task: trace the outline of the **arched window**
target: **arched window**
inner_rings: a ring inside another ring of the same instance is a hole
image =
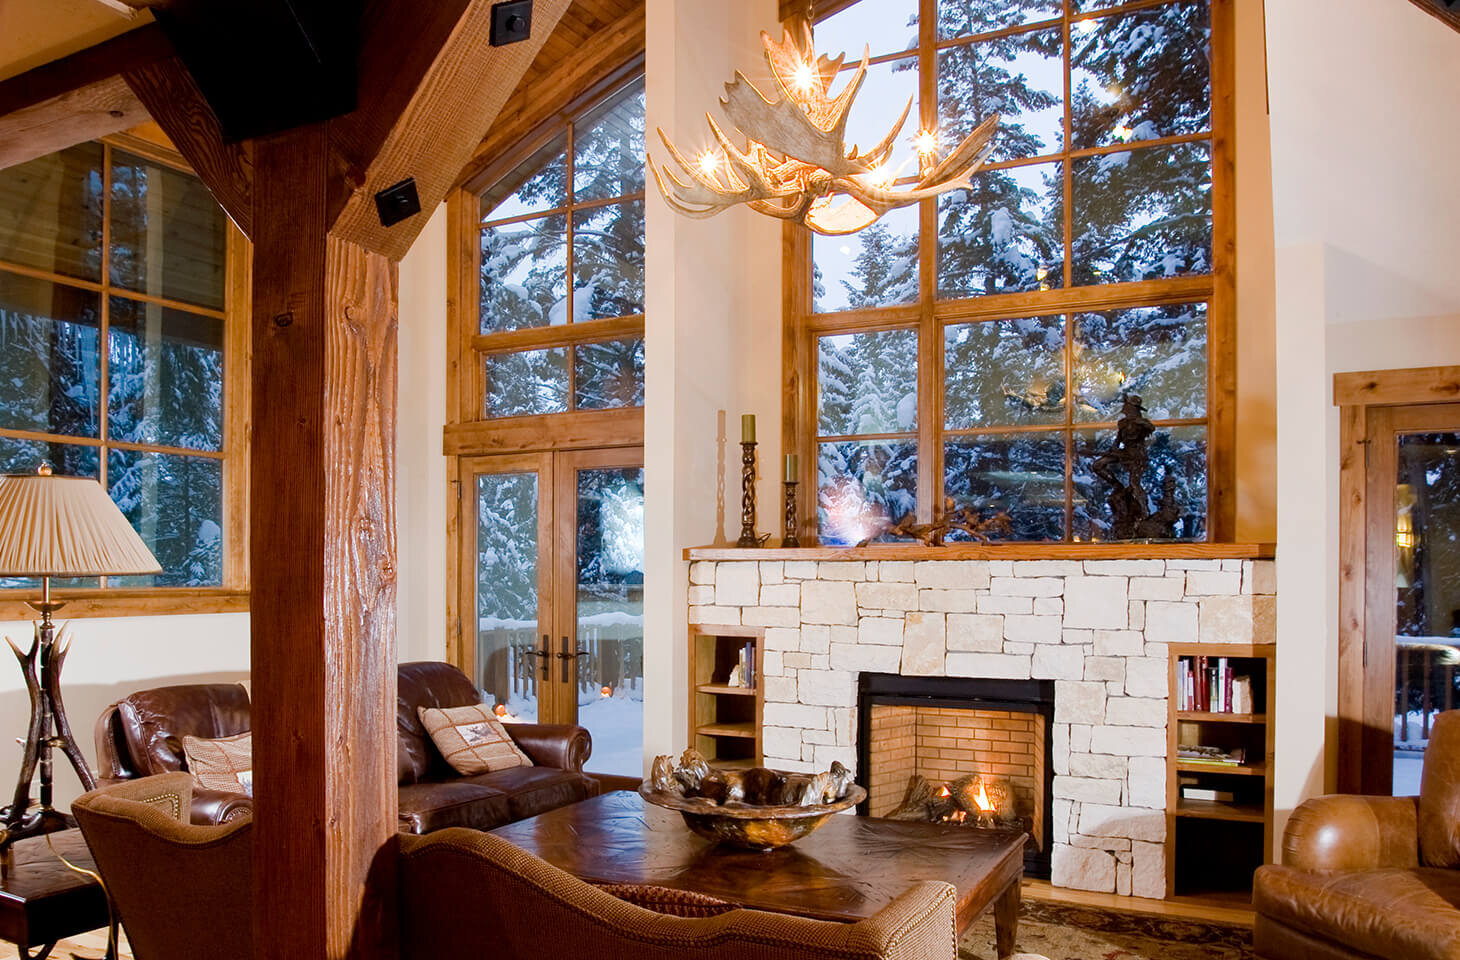
[[[1155,508],[1170,482],[1180,539],[1223,539],[1214,492],[1230,469],[1231,158],[1223,102],[1229,95],[1231,0],[936,0],[864,0],[839,6],[816,26],[817,51],[855,61],[868,43],[874,62],[849,121],[848,142],[876,143],[910,97],[914,108],[897,155],[907,183],[917,179],[913,135],[936,126],[945,152],[993,112],[1002,118],[995,152],[970,189],[894,212],[855,236],[794,239],[791,263],[793,355],[787,368],[815,386],[795,417],[798,445],[817,493],[814,527],[823,544],[854,543],[912,512],[927,520],[946,500],[1010,514],[1013,541],[1085,541],[1110,539],[1110,488],[1091,471],[1094,458],[1112,445],[1124,394],[1139,394],[1154,425],[1145,488]]]
[[[642,406],[644,375],[644,85],[641,77],[626,84],[564,126],[547,132],[531,155],[485,191],[480,200],[479,326],[471,346],[480,363],[480,418],[487,419]]]

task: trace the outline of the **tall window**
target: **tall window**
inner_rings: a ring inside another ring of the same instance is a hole
[[[1013,540],[1088,541],[1110,537],[1109,487],[1091,471],[1096,456],[1111,447],[1125,394],[1138,395],[1155,426],[1144,486],[1156,506],[1169,486],[1182,539],[1206,539],[1215,365],[1208,347],[1223,270],[1213,232],[1213,11],[1229,0],[938,0],[933,22],[919,22],[919,0],[861,0],[817,24],[817,50],[855,61],[869,43],[874,62],[849,122],[847,143],[875,143],[911,97],[914,110],[893,161],[912,183],[918,170],[912,135],[936,125],[945,152],[993,112],[1002,118],[991,161],[969,189],[896,212],[850,237],[815,237],[792,264],[809,308],[800,319],[817,409],[801,413],[804,442],[815,450],[818,531],[823,543],[854,543],[911,512],[927,517],[947,499],[1011,516]]]
[[[531,156],[481,195],[479,335],[472,344],[481,357],[483,419],[639,406],[643,403],[644,196],[644,89],[639,78],[552,135]]]
[[[224,385],[227,228],[224,215],[201,182],[187,172],[93,141],[0,172],[0,472],[33,472],[45,460],[59,473],[96,477],[159,559],[164,571],[158,575],[61,584],[82,587],[217,587],[225,583],[224,461],[227,443]],[[6,580],[0,586],[26,587],[25,581]]]

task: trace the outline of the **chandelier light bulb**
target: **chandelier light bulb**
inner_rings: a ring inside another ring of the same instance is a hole
[[[796,91],[804,94],[811,92],[814,84],[814,71],[811,64],[803,62],[796,67],[793,76],[793,85]]]
[[[916,142],[917,150],[920,155],[926,157],[931,156],[936,154],[938,149],[938,135],[936,130],[924,130],[918,136]]]
[[[699,167],[701,172],[706,176],[712,176],[719,170],[719,161],[717,156],[713,153],[709,151],[705,151],[699,158]]]

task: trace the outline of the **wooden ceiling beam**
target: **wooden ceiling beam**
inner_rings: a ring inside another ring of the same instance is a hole
[[[119,76],[123,70],[155,62],[172,54],[171,44],[155,24],[146,25],[77,53],[59,59],[0,82],[0,168],[10,167],[87,140],[111,134],[146,121],[147,117],[142,105]]]
[[[144,25],[101,43],[35,68],[0,82],[0,117],[59,97],[67,93],[86,88],[115,77],[124,72],[172,56],[175,50],[157,23]]]
[[[1456,30],[1460,30],[1460,0],[1410,0],[1416,5],[1430,14]]]
[[[565,117],[584,94],[610,79],[645,50],[645,6],[639,4],[594,34],[576,50],[572,62],[547,64],[542,61],[549,53],[542,50],[532,68],[513,92],[457,177],[456,184],[476,192],[483,188],[503,158],[537,128],[556,117]]]
[[[437,205],[442,202],[466,162],[567,7],[570,0],[535,0],[531,39],[502,47],[489,46],[491,0],[469,0],[455,25],[396,117],[381,116],[390,123],[373,157],[354,156],[345,174],[352,188],[331,228],[334,235],[395,260],[403,257]],[[381,226],[374,199],[377,192],[408,177],[414,180],[423,212],[388,228]],[[395,71],[401,62],[415,62],[400,50],[402,34],[392,33],[394,47],[366,34],[363,49],[378,51],[376,61],[361,60],[360,71],[362,79],[377,71]],[[331,149],[335,156],[356,154],[360,145],[371,141],[364,132],[366,123],[332,122]],[[367,26],[388,30],[392,17],[367,18]],[[403,0],[380,0],[405,6],[418,17],[421,4]],[[359,111],[373,111],[379,108],[362,97]],[[336,126],[343,132],[338,140],[333,133]]]
[[[245,236],[252,237],[253,209],[253,147],[251,142],[224,144],[218,119],[180,58],[174,56],[127,71],[124,75],[125,82],[193,169],[209,188],[215,199]]]
[[[141,103],[119,76],[112,76],[0,116],[0,170],[67,148],[77,143],[112,134],[146,121],[148,114]]]

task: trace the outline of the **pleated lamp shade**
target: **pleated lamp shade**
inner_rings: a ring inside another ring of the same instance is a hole
[[[91,478],[39,474],[0,476],[0,576],[92,576],[159,573],[162,567],[99,483]]]

